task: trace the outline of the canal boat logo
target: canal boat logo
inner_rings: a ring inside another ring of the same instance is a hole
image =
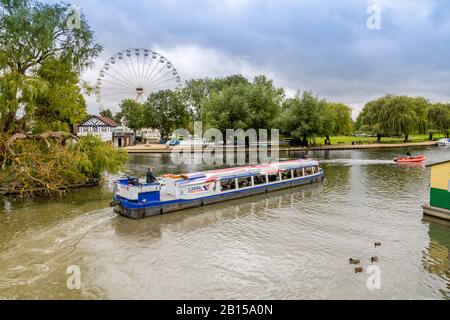
[[[190,194],[198,193],[207,192],[211,191],[211,185],[209,184],[205,185],[189,187],[187,190],[187,193]]]

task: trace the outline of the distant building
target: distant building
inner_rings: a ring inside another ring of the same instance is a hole
[[[115,128],[119,127],[119,124],[110,118],[101,116],[93,115],[83,122],[77,127],[77,136],[83,136],[92,135],[97,136],[106,142],[113,142],[113,133]]]
[[[142,137],[142,141],[146,144],[159,144],[161,140],[161,134],[159,130],[155,129],[150,129],[146,128],[148,129],[143,129],[138,132],[139,136]]]
[[[114,128],[113,133],[113,145],[118,148],[123,148],[134,145],[135,143],[135,135],[134,133],[131,129],[121,126]]]
[[[450,160],[441,162],[429,165],[428,167],[431,167],[430,204],[426,206],[424,206],[425,214],[431,216],[447,220],[450,220]]]

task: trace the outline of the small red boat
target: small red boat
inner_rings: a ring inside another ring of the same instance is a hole
[[[424,156],[419,156],[415,157],[411,157],[399,158],[394,159],[394,162],[399,163],[421,163],[426,161],[426,157]]]

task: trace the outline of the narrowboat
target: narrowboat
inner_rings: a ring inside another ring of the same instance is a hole
[[[158,179],[156,183],[147,184],[136,178],[128,178],[115,181],[114,186],[115,197],[111,205],[118,214],[131,219],[141,219],[157,215],[198,207],[277,190],[321,182],[324,178],[324,173],[318,162],[314,160],[296,160],[260,165],[232,168],[180,175],[166,175]]]

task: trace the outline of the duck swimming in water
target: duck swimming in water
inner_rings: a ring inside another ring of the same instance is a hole
[[[358,267],[356,268],[355,269],[355,273],[360,273],[364,272],[364,268],[362,267]]]

